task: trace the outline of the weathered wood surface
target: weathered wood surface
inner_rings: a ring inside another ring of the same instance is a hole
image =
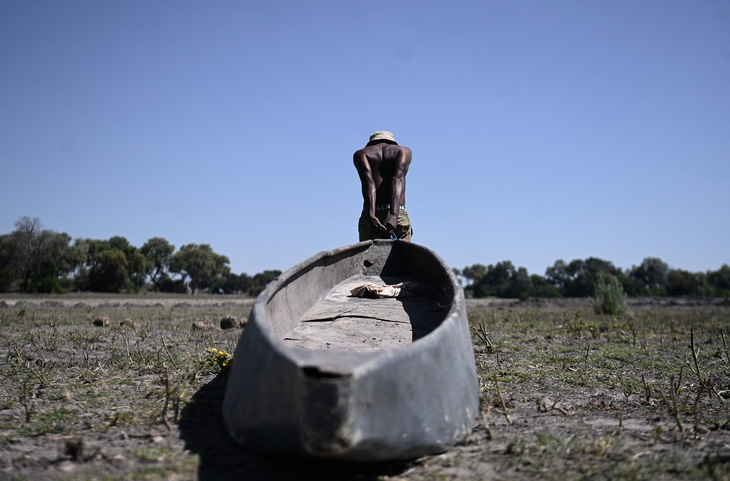
[[[286,345],[306,349],[351,352],[367,352],[406,347],[438,326],[443,317],[443,308],[429,300],[428,287],[423,285],[423,292],[413,297],[397,298],[380,298],[376,299],[355,297],[350,294],[351,290],[366,283],[372,283],[378,285],[390,285],[413,279],[406,278],[389,278],[385,280],[379,277],[358,275],[347,279],[330,290],[321,301],[307,311],[293,331],[283,339]]]

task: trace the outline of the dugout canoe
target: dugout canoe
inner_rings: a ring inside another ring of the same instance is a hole
[[[235,352],[223,404],[224,425],[235,441],[253,452],[318,457],[365,462],[406,459],[443,451],[468,435],[475,424],[479,402],[477,377],[463,291],[452,271],[437,254],[422,246],[401,241],[371,240],[318,254],[287,270],[258,296]],[[364,283],[391,285],[407,280],[420,286],[420,293],[412,297],[376,299],[353,297],[350,290]]]

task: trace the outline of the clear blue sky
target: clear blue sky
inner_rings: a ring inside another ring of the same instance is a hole
[[[557,259],[572,260],[596,256],[627,269],[649,256],[660,257],[672,267],[696,271],[716,270],[730,258],[730,3],[722,0],[410,1],[124,1],[0,1],[0,234],[10,233],[21,216],[39,217],[45,227],[78,238],[106,239],[120,234],[139,247],[150,237],[162,236],[175,245],[209,243],[217,253],[228,256],[235,273],[287,268],[317,252],[356,242],[362,195],[351,157],[374,130],[388,130],[413,151],[406,204],[415,230],[413,241],[432,248],[454,267],[508,260],[541,276]]]

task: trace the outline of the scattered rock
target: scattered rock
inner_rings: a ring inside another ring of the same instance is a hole
[[[74,462],[78,462],[83,459],[84,449],[84,444],[83,439],[79,438],[70,438],[65,440],[63,454],[70,456]]]
[[[132,329],[136,329],[140,325],[137,323],[130,318],[126,318],[120,322],[120,327],[127,327]]]
[[[126,462],[127,458],[121,454],[119,453],[118,453],[111,458],[112,463],[117,464],[122,464]]]
[[[65,473],[69,473],[75,469],[76,465],[71,461],[67,460],[63,460],[57,465],[57,469],[62,472]]]
[[[100,327],[107,327],[111,324],[108,317],[98,317],[93,321],[93,325]]]
[[[8,305],[5,300],[1,301],[0,302],[0,308],[4,308],[8,307]]]
[[[211,323],[205,323],[201,321],[195,321],[197,322],[193,322],[192,328],[193,330],[214,331],[219,331],[222,330],[218,327]]]
[[[223,317],[220,321],[220,325],[221,329],[229,329],[234,328],[239,326],[238,321],[235,317],[231,316],[225,316],[227,317]]]
[[[239,320],[233,316],[229,316],[221,318],[220,325],[221,329],[243,328],[247,321],[246,317]]]

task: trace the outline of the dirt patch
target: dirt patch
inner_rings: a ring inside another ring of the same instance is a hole
[[[209,348],[233,352],[242,329],[214,330],[193,329],[194,322],[216,325],[225,317],[247,317],[251,299],[222,297],[60,296],[1,298],[0,310],[0,479],[276,479],[280,480],[379,479],[427,480],[462,479],[730,479],[730,306],[723,300],[689,300],[671,305],[660,299],[630,300],[631,312],[618,318],[593,314],[589,300],[468,300],[482,401],[480,418],[471,435],[460,445],[440,455],[398,463],[359,465],[265,457],[243,451],[229,439],[222,426],[221,405],[227,379]],[[94,325],[95,318],[109,318],[108,327]]]

